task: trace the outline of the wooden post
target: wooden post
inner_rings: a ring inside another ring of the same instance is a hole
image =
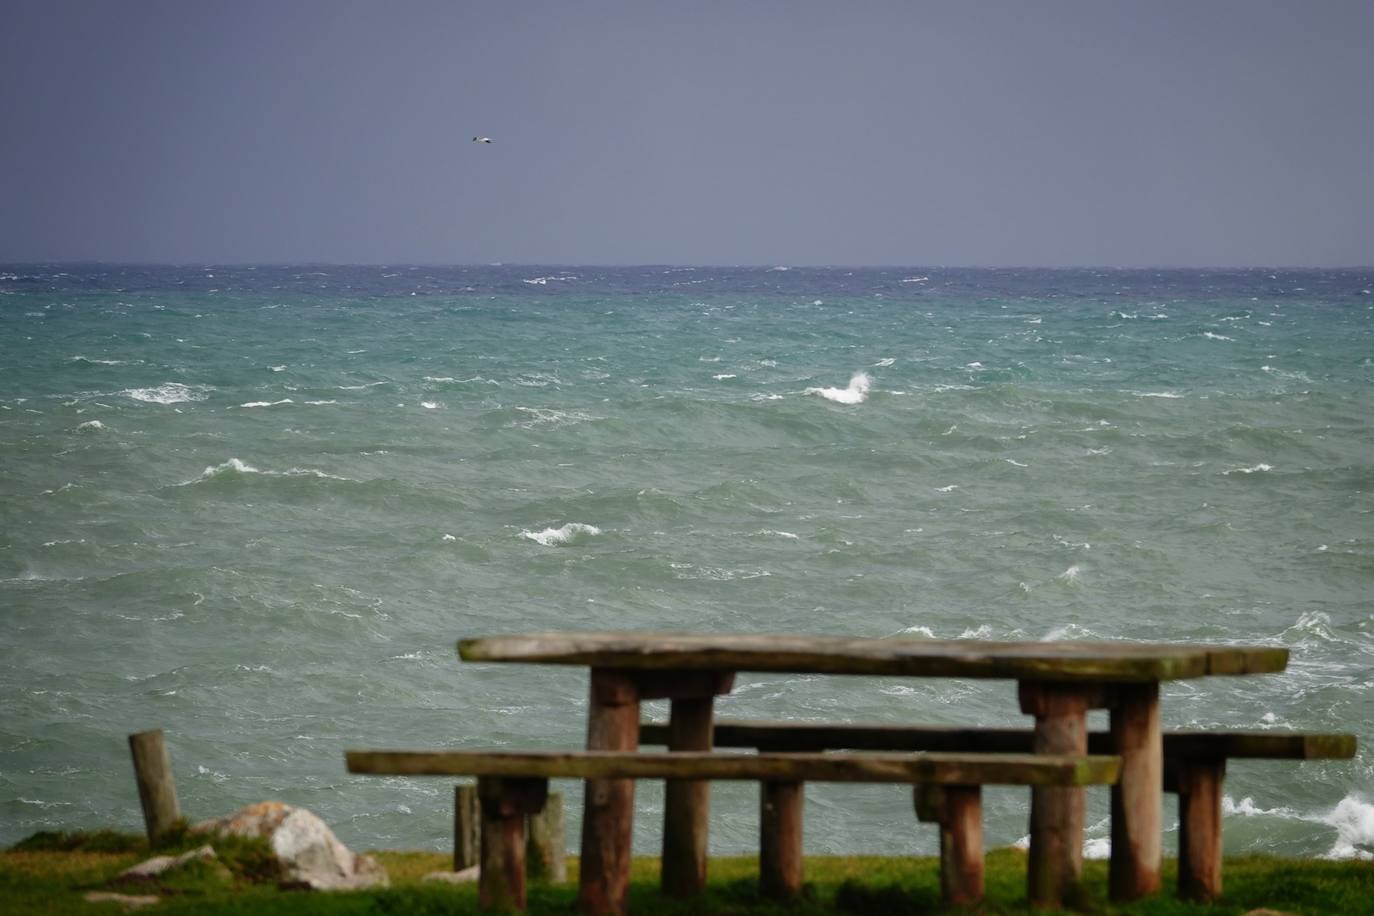
[[[461,871],[478,864],[480,845],[480,809],[476,787],[471,784],[460,784],[455,786],[454,821],[454,872]]]
[[[138,792],[150,844],[154,844],[180,821],[181,817],[169,755],[161,729],[132,734],[128,737]]]
[[[1031,787],[1031,799],[1028,895],[1032,906],[1056,907],[1066,902],[1073,905],[1081,896],[1082,846],[1085,812],[1085,790],[1081,787]],[[1033,741],[1033,753],[1083,755],[1087,752],[1086,714],[1090,698],[1089,692],[1075,684],[1046,682],[1021,682],[1019,692],[1022,711],[1036,717]]]
[[[760,785],[760,892],[765,897],[781,901],[795,900],[801,895],[803,874],[802,855],[804,783],[796,781],[763,781]]]
[[[581,909],[590,916],[620,915],[626,912],[633,825],[634,779],[588,779],[585,785],[578,902]],[[609,669],[592,669],[588,725],[587,750],[637,751],[640,707],[638,688],[631,677],[622,672]]]
[[[1180,828],[1178,874],[1178,894],[1182,899],[1206,902],[1216,899],[1222,892],[1222,848],[1221,799],[1226,763],[1224,757],[1213,760],[1175,760],[1173,765],[1179,798],[1179,814]]]
[[[946,905],[960,906],[980,902],[984,894],[984,863],[981,806],[981,785],[945,785],[921,783],[915,786],[914,800],[917,817],[923,822],[936,823],[940,826],[940,868],[942,897]]]
[[[550,793],[541,812],[529,816],[527,842],[527,874],[531,880],[561,883],[567,881],[566,850],[563,798],[561,793]]]
[[[1119,782],[1111,788],[1111,852],[1109,874],[1110,899],[1117,902],[1131,901],[1159,891],[1162,856],[1162,819],[1163,747],[1157,683],[1117,686],[1110,715],[1112,752],[1123,757]]]
[[[703,780],[671,780],[665,780],[665,814],[662,844],[661,891],[668,897],[687,898],[700,894],[705,888],[706,881],[710,782]],[[708,751],[712,749],[713,723],[712,718],[714,695],[676,699],[671,700],[668,746],[669,751]]]
[[[525,823],[527,815],[538,811],[546,800],[548,783],[546,779],[483,777],[478,779],[477,787],[482,813],[481,842],[481,866],[479,882],[479,906],[486,910],[523,910],[526,905]]]

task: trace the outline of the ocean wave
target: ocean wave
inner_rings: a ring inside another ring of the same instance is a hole
[[[122,360],[103,359],[95,358],[89,358],[82,355],[75,355],[68,358],[68,361],[82,364],[107,366],[126,365],[130,361]]]
[[[176,486],[188,486],[220,478],[241,475],[261,475],[269,477],[307,477],[343,481],[349,481],[353,479],[327,473],[318,469],[294,467],[284,471],[263,470],[248,464],[237,458],[232,458],[216,466],[207,466],[199,476],[182,482]]]
[[[537,532],[526,530],[521,531],[521,536],[547,547],[571,543],[580,536],[590,537],[602,534],[602,530],[596,526],[582,523],[567,523],[557,528],[550,527]]]
[[[1252,797],[1244,797],[1238,802],[1228,795],[1222,797],[1222,815],[1232,817],[1266,817],[1293,820],[1324,825],[1336,830],[1336,837],[1330,849],[1320,858],[1374,860],[1374,805],[1357,794],[1348,794],[1331,809],[1320,812],[1302,812],[1288,806],[1265,808],[1256,804]]]
[[[81,430],[98,431],[106,428],[104,424],[99,420],[89,420],[78,425],[77,429]]]
[[[1256,473],[1265,472],[1273,470],[1273,466],[1265,463],[1261,463],[1248,467],[1243,467],[1233,468],[1222,472],[1223,477],[1238,473],[1248,475]]]
[[[277,406],[285,404],[294,404],[294,400],[288,398],[275,401],[258,401],[248,402],[238,405],[239,408],[255,408]]]
[[[205,400],[212,389],[207,386],[190,386],[175,382],[168,382],[153,388],[134,388],[123,390],[121,394],[134,400],[164,405]]]
[[[867,372],[859,371],[852,376],[846,388],[809,387],[805,389],[805,394],[815,394],[833,402],[848,405],[854,405],[862,403],[867,399],[871,384],[871,380]]]

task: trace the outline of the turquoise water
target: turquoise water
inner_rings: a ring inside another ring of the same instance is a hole
[[[146,727],[167,729],[184,810],[205,817],[266,797],[302,804],[322,815],[351,846],[449,847],[451,788],[443,781],[348,777],[341,750],[369,746],[579,746],[584,735],[585,671],[458,663],[457,637],[532,630],[628,628],[1035,639],[1200,640],[1289,646],[1286,674],[1167,685],[1165,724],[1343,730],[1374,740],[1374,427],[1374,273],[1367,271],[1094,271],[637,268],[160,268],[15,266],[0,272],[0,842],[43,828],[141,824],[123,737]],[[1227,779],[1226,849],[1345,856],[1374,853],[1374,771],[1365,755],[1353,762],[1234,763]],[[722,716],[1021,724],[1012,683],[741,675]],[[931,852],[938,842],[897,787],[809,786],[806,846],[813,852]],[[731,853],[756,848],[757,798],[750,786],[718,785],[714,793],[712,849]],[[990,845],[1025,836],[1026,793],[995,789],[987,802]],[[638,847],[655,850],[661,790],[641,788]],[[1105,850],[1106,796],[1091,795],[1089,852]],[[568,783],[571,837],[577,838],[577,784]]]

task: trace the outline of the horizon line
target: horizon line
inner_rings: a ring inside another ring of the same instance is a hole
[[[665,268],[762,270],[766,271],[859,269],[864,270],[1020,270],[1197,271],[1322,270],[1345,271],[1374,270],[1374,264],[1326,265],[1280,264],[1144,265],[1073,264],[1042,265],[1032,264],[911,264],[888,263],[856,264],[833,263],[821,264],[645,262],[637,263],[533,261],[487,262],[389,261],[363,261],[355,262],[318,260],[284,261],[120,261],[93,259],[43,259],[39,260],[0,260],[0,267],[62,267],[79,266],[169,268],[323,267],[350,268],[431,268],[454,269],[489,268],[593,268],[616,269]]]

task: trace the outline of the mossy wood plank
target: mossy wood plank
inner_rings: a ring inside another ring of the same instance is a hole
[[[433,775],[529,778],[690,779],[903,783],[926,782],[961,785],[991,784],[1059,786],[1109,784],[1117,778],[1120,762],[1118,757],[1003,754],[872,753],[868,754],[724,754],[707,752],[635,753],[592,751],[566,753],[552,752],[408,751],[346,751],[348,772],[379,775]]]
[[[1031,729],[942,726],[910,726],[886,724],[837,724],[755,720],[716,720],[713,743],[720,747],[737,747],[796,752],[829,750],[1012,753],[1030,753],[1033,735]],[[1165,758],[1350,759],[1356,753],[1357,739],[1353,734],[1228,730],[1171,730],[1162,734]],[[647,746],[666,744],[666,724],[647,722],[640,725],[640,742]],[[1089,733],[1089,752],[1109,755],[1113,750],[1108,732]]]
[[[1277,672],[1287,666],[1287,648],[1117,642],[1010,642],[742,634],[664,634],[636,632],[552,633],[460,639],[457,652],[466,661],[519,662],[646,670],[661,669],[813,673],[1123,682],[1168,680],[1208,675]]]

